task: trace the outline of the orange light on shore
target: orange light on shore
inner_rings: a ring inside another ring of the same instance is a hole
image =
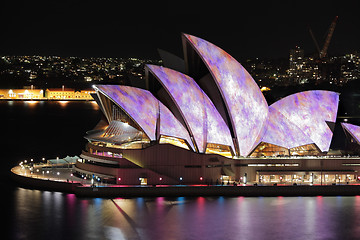
[[[38,103],[40,101],[36,101],[33,100],[29,101],[24,101],[28,104],[34,105]]]

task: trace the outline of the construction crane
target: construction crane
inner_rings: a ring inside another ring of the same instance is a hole
[[[328,48],[334,31],[338,17],[337,15],[332,22],[328,30],[328,32],[322,49],[320,50],[319,44],[318,43],[310,27],[309,28],[309,32],[313,40],[317,50],[319,54],[319,58],[321,59],[325,57],[326,57]]]
[[[317,41],[309,25],[308,29],[309,27],[309,32],[314,42],[316,48],[319,54],[320,54],[321,50],[320,49]]]
[[[325,41],[323,48],[320,52],[320,58],[322,58],[326,56],[329,45],[335,28],[338,17],[337,15],[331,24],[328,31],[328,34]]]

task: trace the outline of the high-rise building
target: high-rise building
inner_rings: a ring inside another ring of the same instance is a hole
[[[360,78],[360,57],[358,53],[353,53],[351,54],[347,54],[341,57],[341,80],[340,78],[341,83],[345,83],[352,80]]]
[[[289,66],[288,75],[290,79],[294,83],[298,84],[302,84],[307,82],[312,79],[315,80],[319,80],[320,76],[319,68],[318,64],[313,57],[304,57],[304,50],[297,46],[295,48],[290,50],[289,61]]]
[[[288,72],[290,79],[294,81],[295,83],[299,83],[302,77],[304,62],[304,50],[297,46],[295,48],[290,50],[289,61],[289,68]]]

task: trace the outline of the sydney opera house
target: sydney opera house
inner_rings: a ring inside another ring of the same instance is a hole
[[[87,177],[95,176],[96,180],[119,184],[153,185],[168,184],[216,184],[247,183],[293,183],[330,184],[340,182],[353,182],[358,180],[358,167],[360,171],[360,159],[355,157],[339,157],[328,154],[333,134],[339,102],[339,94],[335,92],[319,90],[301,92],[285,97],[269,106],[255,81],[239,62],[222,49],[203,39],[187,34],[182,34],[184,60],[160,51],[164,66],[145,65],[146,79],[144,88],[119,85],[96,85],[94,97],[105,116],[85,137],[88,141],[87,145],[75,167],[78,176]],[[342,127],[357,151],[360,145],[360,127],[343,122]]]

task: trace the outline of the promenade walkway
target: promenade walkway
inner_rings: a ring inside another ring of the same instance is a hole
[[[33,164],[32,166],[28,165],[20,165],[13,168],[10,170],[14,173],[21,176],[28,177],[36,179],[48,180],[58,182],[76,183],[80,184],[84,186],[91,186],[91,179],[83,179],[78,177],[73,174],[72,164],[43,164]],[[96,186],[109,186],[108,184],[96,182],[95,183]]]

